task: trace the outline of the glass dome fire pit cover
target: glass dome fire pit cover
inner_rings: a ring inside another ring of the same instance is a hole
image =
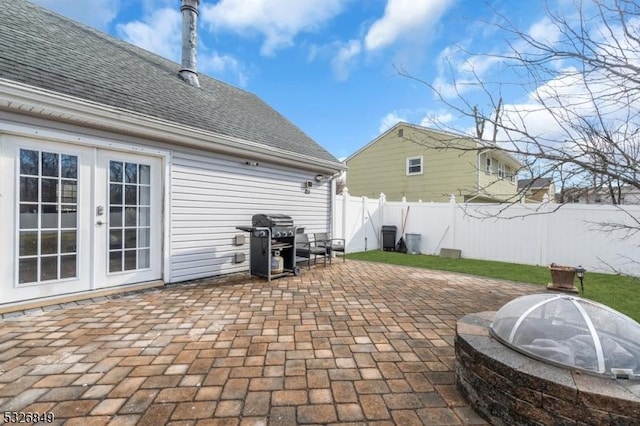
[[[628,317],[608,307],[589,300],[567,295],[543,294],[534,294],[517,298],[506,304],[497,312],[490,328],[491,334],[508,347],[542,361],[594,374],[617,378],[640,379],[640,324]]]

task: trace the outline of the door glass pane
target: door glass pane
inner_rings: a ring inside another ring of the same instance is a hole
[[[62,154],[61,157],[61,176],[64,178],[68,178],[77,179],[77,157],[70,155],[66,155]]]
[[[118,272],[122,271],[122,256],[123,252],[121,251],[113,251],[109,253],[109,272]]]
[[[19,259],[19,283],[27,283],[34,282],[38,281],[37,267],[38,263],[38,258],[28,258],[24,259]]]
[[[117,227],[122,227],[123,225],[122,212],[123,211],[122,207],[110,207],[110,227],[116,228]]]
[[[142,226],[150,226],[150,208],[146,207],[140,207],[139,210],[140,217],[139,218],[139,225]]]
[[[42,210],[41,227],[49,229],[58,227],[58,205],[52,205],[46,204],[48,205],[42,205]]]
[[[139,232],[138,241],[138,247],[149,247],[150,245],[150,228],[142,228],[137,232]]]
[[[136,248],[137,246],[137,230],[135,229],[126,229],[125,232],[125,248]]]
[[[150,265],[150,250],[148,249],[141,249],[139,250],[138,251],[138,268],[148,268]]]
[[[58,253],[58,231],[41,231],[41,254],[53,254]]]
[[[20,174],[25,175],[39,175],[39,152],[31,150],[21,149],[20,152]]]
[[[21,231],[19,235],[19,256],[33,256],[37,255],[38,245],[38,231]]]
[[[42,176],[46,176],[59,177],[58,160],[59,157],[58,154],[52,153],[42,152]]]
[[[19,241],[18,260],[18,283],[27,283],[56,280],[76,276],[78,225],[77,215],[78,203],[78,171],[77,156],[52,152],[20,149],[20,201],[17,205],[20,225],[17,235]],[[61,257],[59,253],[68,253]]]
[[[139,183],[142,184],[150,184],[150,166],[146,165],[140,165],[139,176]]]
[[[62,180],[61,187],[61,203],[77,203],[77,181],[73,180]]]
[[[20,201],[33,202],[38,202],[38,178],[28,177],[20,177]]]
[[[61,231],[61,253],[72,253],[76,252],[77,241],[76,234],[76,230],[70,231]]]
[[[20,229],[38,229],[38,204],[20,204]]]
[[[133,185],[126,185],[125,188],[125,204],[128,205],[136,205],[137,203],[137,187]]]
[[[45,281],[58,279],[58,257],[56,256],[41,257],[40,274],[40,281]]]
[[[136,207],[126,207],[125,210],[125,226],[131,226],[135,227],[137,224],[137,211]]]
[[[140,186],[139,193],[140,200],[139,204],[142,205],[146,205],[146,206],[150,205],[150,187],[148,186]]]
[[[61,228],[77,228],[77,205],[63,205],[61,215]]]
[[[115,161],[111,161],[110,164],[110,182],[122,182],[123,180],[123,164],[120,162]]]
[[[125,170],[125,182],[128,183],[137,183],[137,176],[138,164],[126,163]]]
[[[117,250],[122,249],[123,246],[122,229],[111,229],[109,233],[110,239],[109,247],[113,250]]]
[[[122,188],[123,186],[119,184],[110,184],[110,203],[113,204],[123,204],[123,195]]]
[[[41,202],[58,202],[58,179],[42,179],[42,183]]]
[[[76,276],[76,272],[77,268],[76,263],[76,255],[65,255],[61,257],[60,274],[60,278],[71,278]]]
[[[135,270],[137,265],[136,259],[137,257],[137,251],[135,250],[126,250],[124,253],[124,270]]]

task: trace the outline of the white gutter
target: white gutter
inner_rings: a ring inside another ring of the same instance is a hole
[[[256,160],[330,174],[347,169],[344,164],[272,147],[266,145],[187,126],[150,116],[50,91],[0,78],[0,108],[17,111],[46,118],[81,124],[87,126],[108,129],[121,133],[138,136],[177,145],[239,157],[245,159]]]

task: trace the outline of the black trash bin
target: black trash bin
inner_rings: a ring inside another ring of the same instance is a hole
[[[392,225],[388,225],[386,226],[382,226],[382,243],[384,251],[395,251],[396,237],[397,227]]]

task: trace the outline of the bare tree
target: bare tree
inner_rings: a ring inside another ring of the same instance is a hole
[[[487,58],[518,74],[517,84],[530,95],[527,104],[514,105],[503,102],[504,85],[513,85],[514,81],[488,81],[472,69],[473,78],[452,82],[457,96],[450,97],[433,84],[415,77],[402,68],[400,74],[423,83],[431,88],[439,100],[473,123],[475,136],[479,141],[478,147],[457,149],[484,149],[489,146],[496,146],[520,159],[524,165],[521,175],[532,178],[551,177],[557,182],[561,191],[572,191],[573,198],[603,192],[610,203],[622,204],[624,188],[640,189],[640,7],[636,0],[574,0],[572,11],[558,12],[547,7],[547,25],[554,37],[537,37],[515,26],[502,16],[498,28],[508,36],[508,49],[500,54],[480,55],[464,51],[471,58]],[[470,93],[482,94],[491,113],[484,115],[477,103],[471,101]],[[534,120],[546,122],[547,128],[542,131],[534,125]],[[449,61],[451,75],[455,76],[457,68]],[[486,137],[485,126],[493,128],[490,137]],[[461,129],[444,128],[449,131]]]

